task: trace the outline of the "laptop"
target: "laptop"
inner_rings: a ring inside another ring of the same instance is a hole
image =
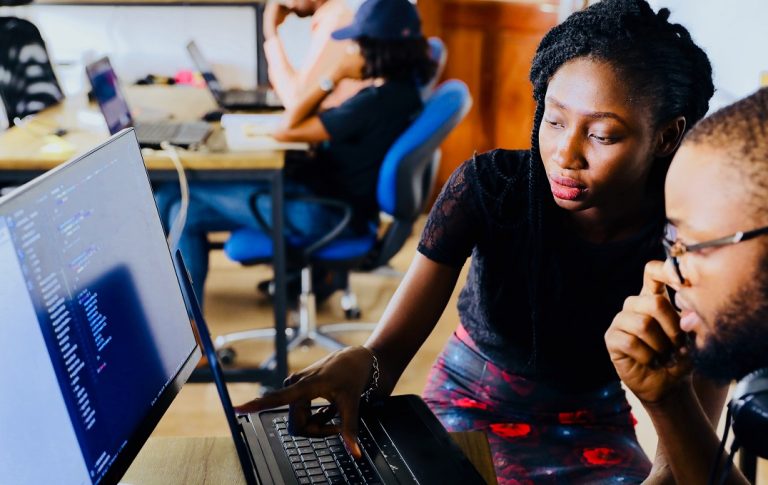
[[[190,41],[187,45],[187,49],[196,68],[201,74],[209,90],[219,106],[226,110],[283,110],[282,103],[276,93],[267,86],[259,86],[253,90],[224,90],[212,70],[211,64],[205,59],[195,41]]]
[[[211,126],[206,122],[199,121],[182,123],[165,121],[153,122],[140,122],[134,121],[125,97],[120,88],[117,76],[108,58],[104,57],[87,65],[86,72],[91,85],[93,94],[106,121],[110,134],[114,134],[128,127],[134,127],[141,147],[160,148],[163,141],[186,148],[202,144],[211,132]]]
[[[201,357],[157,212],[137,141],[132,130],[124,130],[95,149],[31,181],[0,199],[0,326],[5,344],[0,356],[0,482],[19,484],[117,484]]]
[[[174,257],[186,301],[211,370],[235,445],[246,481],[249,485],[268,484],[308,485],[313,484],[417,484],[466,485],[485,484],[484,480],[422,400],[416,395],[393,396],[362,407],[358,438],[364,456],[357,461],[345,450],[339,434],[325,438],[309,438],[289,435],[288,428],[287,407],[237,416],[228,393],[218,357],[197,301],[180,252],[176,250]]]

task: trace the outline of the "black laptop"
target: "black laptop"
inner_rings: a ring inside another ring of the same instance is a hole
[[[134,127],[139,143],[142,147],[159,148],[165,142],[186,148],[202,144],[211,132],[211,126],[206,122],[201,121],[189,122],[172,122],[168,121],[148,122],[134,121],[126,100],[120,88],[117,76],[108,58],[104,57],[86,66],[86,73],[92,87],[92,91],[107,124],[110,134],[114,134],[128,127]]]
[[[0,324],[4,345],[0,357],[0,484],[115,484],[120,479],[202,356],[192,329],[135,136],[127,129],[97,148],[37,178],[0,199]]]
[[[259,86],[252,90],[245,90],[223,89],[214,73],[210,64],[205,58],[197,45],[193,40],[187,44],[187,49],[196,68],[201,74],[209,90],[219,106],[226,110],[241,110],[250,111],[277,110],[283,109],[282,103],[274,90],[266,86]]]
[[[246,480],[248,484],[288,484],[292,485],[329,484],[415,484],[466,485],[485,484],[484,480],[422,400],[416,395],[393,396],[362,407],[358,441],[364,456],[357,461],[343,447],[340,434],[324,438],[309,438],[291,435],[288,431],[287,407],[250,414],[236,415],[227,390],[216,352],[196,299],[179,251],[174,256],[188,306],[215,381]]]

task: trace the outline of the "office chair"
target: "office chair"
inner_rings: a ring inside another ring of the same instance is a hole
[[[438,37],[428,37],[428,42],[430,50],[430,58],[436,62],[437,67],[434,75],[431,80],[424,84],[421,88],[422,99],[427,101],[441,77],[447,61],[447,51],[444,42]]]
[[[22,118],[28,115],[36,113],[47,107],[57,103],[64,97],[50,62],[42,36],[36,26],[28,21],[14,17],[0,17],[0,97],[4,104],[10,126],[16,117]],[[3,0],[2,5],[21,3],[13,0]]]
[[[344,345],[330,334],[352,331],[371,331],[376,325],[369,323],[346,323],[317,325],[315,299],[312,288],[311,269],[315,266],[346,273],[355,268],[382,266],[399,251],[411,233],[414,222],[422,212],[433,187],[440,159],[439,145],[468,112],[472,102],[467,86],[459,80],[450,80],[440,85],[426,102],[422,112],[389,149],[380,168],[377,189],[377,195],[380,211],[391,216],[392,222],[381,236],[377,236],[377,228],[372,226],[369,233],[354,237],[340,236],[351,218],[351,207],[339,201],[311,197],[312,202],[328,205],[343,213],[341,222],[318,241],[304,242],[289,237],[286,241],[289,257],[301,266],[301,292],[299,298],[299,326],[287,331],[289,351],[300,345],[318,344],[331,350],[343,349]],[[272,244],[267,232],[246,228],[233,232],[223,247],[228,257],[243,264],[261,263],[271,258]],[[216,345],[223,360],[230,362],[236,357],[229,344],[242,340],[274,338],[275,329],[256,329],[216,337]],[[342,302],[347,299],[347,311],[357,306],[348,284]],[[269,368],[274,362],[272,356],[262,366]]]

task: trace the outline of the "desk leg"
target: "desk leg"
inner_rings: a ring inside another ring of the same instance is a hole
[[[284,192],[282,171],[277,171],[273,178],[271,187],[273,230],[272,236],[274,252],[274,259],[273,263],[275,287],[274,305],[276,367],[275,372],[275,385],[279,387],[288,374],[286,325],[287,315],[286,264],[284,233]]]

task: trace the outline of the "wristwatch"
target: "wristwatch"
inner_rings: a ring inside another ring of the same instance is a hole
[[[325,77],[319,81],[319,85],[320,89],[324,92],[329,93],[334,90],[335,86],[335,83],[331,78]]]

